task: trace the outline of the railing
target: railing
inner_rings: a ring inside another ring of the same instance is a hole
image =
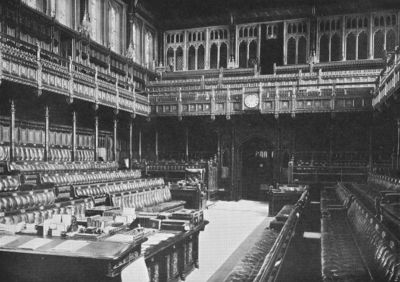
[[[381,72],[376,81],[377,89],[376,87],[375,96],[372,101],[373,108],[381,105],[385,101],[395,94],[398,90],[400,86],[400,50],[399,45],[394,52],[390,55],[386,62],[386,66]]]
[[[70,101],[76,98],[92,102],[97,104],[147,116],[150,111],[147,97],[136,93],[133,81],[120,81],[116,78],[108,74],[101,73],[95,68],[68,60],[50,52],[42,50],[38,47],[1,33],[0,36],[0,79],[16,82],[31,86],[37,89],[39,95],[45,90],[69,97]]]
[[[307,189],[301,196],[297,203],[295,208],[291,212],[285,224],[279,234],[273,246],[268,254],[264,260],[261,268],[256,277],[253,281],[255,282],[274,281],[276,278],[280,268],[291,240],[294,234],[301,213],[308,199],[309,193]]]

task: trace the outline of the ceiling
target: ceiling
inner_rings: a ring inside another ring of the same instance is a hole
[[[280,20],[288,18],[299,17],[311,15],[314,4],[319,15],[333,14],[373,10],[377,8],[400,8],[400,0],[140,0],[142,5],[148,10],[151,11],[159,22],[160,27],[168,29],[229,24],[230,16],[233,15],[236,23],[246,22],[276,20]]]

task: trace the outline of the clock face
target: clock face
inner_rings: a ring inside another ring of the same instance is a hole
[[[252,108],[256,107],[259,103],[259,99],[258,95],[254,94],[253,95],[249,95],[245,97],[244,103],[246,107],[251,108]]]

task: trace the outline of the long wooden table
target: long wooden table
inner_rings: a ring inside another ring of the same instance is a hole
[[[199,234],[209,222],[205,221],[187,231],[157,231],[148,237],[131,243],[114,241],[109,237],[100,241],[94,241],[54,238],[44,238],[27,235],[0,235],[0,281],[30,281],[38,282],[71,281],[96,281],[106,282],[123,281],[121,274],[125,268],[132,265],[141,255],[145,260],[150,281],[178,281],[188,275],[195,267],[199,267],[198,257],[199,243]]]
[[[120,281],[120,275],[122,270],[138,258],[141,253],[141,243],[146,240],[145,238],[134,244],[126,243],[103,241],[95,241],[75,240],[56,238],[43,238],[26,235],[0,235],[0,281],[101,281]]]

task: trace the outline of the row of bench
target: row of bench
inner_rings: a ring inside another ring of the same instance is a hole
[[[321,193],[321,210],[322,214],[321,223],[321,246],[322,276],[324,281],[400,281],[400,269],[399,242],[397,238],[387,230],[385,226],[365,207],[363,203],[342,184],[338,184],[335,188],[325,188]]]

